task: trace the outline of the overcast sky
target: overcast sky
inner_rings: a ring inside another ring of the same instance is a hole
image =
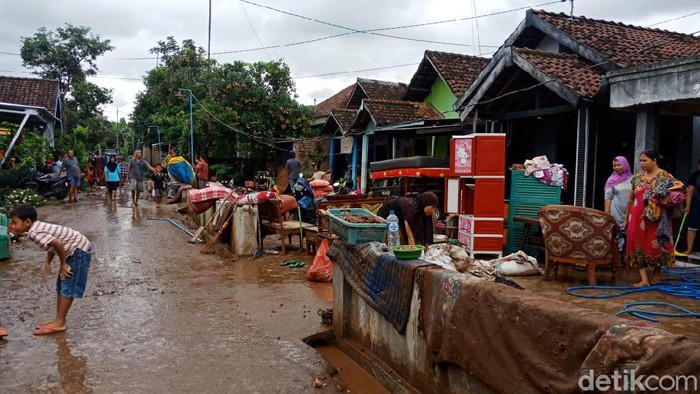
[[[296,82],[299,99],[304,104],[320,102],[361,77],[408,83],[426,49],[431,50],[488,56],[498,48],[525,16],[525,8],[533,7],[553,12],[570,12],[571,2],[542,5],[553,1],[541,0],[289,0],[212,0],[212,23],[211,46],[212,57],[221,62],[240,60],[248,62],[282,59],[289,65]],[[92,82],[113,89],[114,103],[104,108],[111,120],[130,114],[136,93],[144,89],[141,79],[157,62],[148,51],[160,40],[173,35],[179,43],[184,39],[193,39],[200,46],[207,48],[208,0],[1,0],[0,52],[19,53],[22,37],[30,36],[43,26],[51,31],[65,23],[88,26],[103,39],[110,39],[115,49],[98,60],[100,75]],[[699,0],[575,0],[574,13],[589,17],[646,26],[700,11]],[[418,27],[379,31],[378,33],[433,42],[424,42],[360,33],[351,31],[384,28],[478,16],[514,9],[518,10],[497,15]],[[660,24],[656,28],[688,33],[700,30],[700,13]],[[0,75],[29,76],[18,55],[0,53]],[[351,33],[310,43],[243,52],[219,53],[285,45],[336,35]],[[303,19],[260,6],[270,7],[307,18]],[[307,19],[314,19],[339,26],[331,26]]]

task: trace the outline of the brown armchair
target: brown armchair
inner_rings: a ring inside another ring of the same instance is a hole
[[[598,265],[612,263],[612,278],[615,279],[616,271],[619,255],[617,239],[619,228],[616,222],[612,216],[601,211],[589,208],[564,205],[550,205],[541,207],[538,213],[545,247],[545,269],[544,280],[548,279],[552,267],[556,273],[559,263],[580,264],[586,265],[589,285],[596,285],[596,269]]]

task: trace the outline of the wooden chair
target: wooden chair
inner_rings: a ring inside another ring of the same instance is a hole
[[[559,263],[586,265],[589,285],[596,285],[596,269],[598,265],[611,263],[612,279],[615,279],[616,271],[619,255],[617,236],[619,228],[615,220],[612,216],[601,211],[589,208],[564,205],[550,205],[540,208],[538,213],[545,249],[545,270],[544,279],[547,280],[552,269],[556,272]]]

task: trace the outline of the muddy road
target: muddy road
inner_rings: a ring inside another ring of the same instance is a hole
[[[123,199],[114,203],[106,202],[100,195],[92,194],[78,203],[39,208],[40,220],[67,225],[80,231],[90,239],[95,250],[85,298],[75,301],[69,314],[67,332],[38,337],[33,335],[35,324],[53,317],[55,310],[55,276],[43,285],[41,275],[45,254],[27,239],[13,244],[12,260],[0,263],[0,323],[8,328],[9,334],[0,344],[0,384],[3,392],[130,392],[243,392],[247,393],[294,392],[337,392],[339,382],[325,373],[331,371],[325,360],[300,340],[325,329],[316,310],[331,307],[332,285],[306,282],[304,276],[312,257],[294,248],[288,256],[270,255],[255,260],[239,258],[236,262],[221,256],[199,254],[202,244],[190,245],[188,236],[166,221],[147,219],[151,217],[180,217],[169,204],[160,208],[146,200],[135,210]],[[280,267],[278,262],[287,258],[307,261],[306,267],[299,269]],[[319,376],[328,386],[315,390],[312,382]]]

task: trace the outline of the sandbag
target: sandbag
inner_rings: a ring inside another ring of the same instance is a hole
[[[314,180],[309,183],[312,188],[317,189],[321,189],[326,187],[330,185],[329,181],[325,180]]]
[[[326,254],[330,248],[330,241],[326,237],[318,248],[311,267],[307,273],[307,280],[318,282],[332,282],[333,265],[331,260],[326,255]]]
[[[277,199],[278,198],[281,202],[280,207],[280,213],[284,213],[291,210],[296,210],[299,206],[297,201],[293,196],[287,195],[278,195]]]

